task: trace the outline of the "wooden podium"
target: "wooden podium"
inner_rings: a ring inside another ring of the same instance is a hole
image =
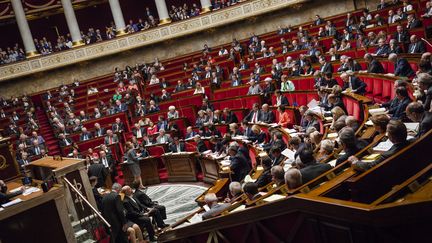
[[[141,172],[141,177],[143,185],[158,184],[160,183],[160,180],[158,170],[158,160],[153,156],[148,156],[150,157],[141,158],[139,159]],[[121,165],[123,173],[123,177],[126,185],[131,185],[132,181],[133,183],[134,178],[129,168],[128,169],[129,165],[128,163],[122,163]]]
[[[22,202],[5,208],[4,210],[0,211],[0,242],[5,243],[30,242],[64,242],[71,243],[76,242],[71,224],[68,217],[68,210],[65,201],[65,191],[63,186],[55,184],[48,192],[44,193],[40,187],[41,181],[32,180],[36,182],[40,191],[34,192],[28,195],[20,195],[10,200],[20,198]],[[7,183],[9,191],[22,186],[20,178]]]
[[[20,171],[19,166],[15,158],[15,154],[13,151],[13,147],[10,141],[10,138],[2,138],[0,135],[0,179],[7,181],[12,180],[20,176]]]
[[[208,157],[202,156],[200,159],[200,164],[202,169],[203,177],[203,181],[207,183],[212,184],[217,180],[222,177],[220,171],[220,166],[219,162],[223,159],[216,159]]]
[[[162,155],[161,157],[165,163],[168,173],[168,181],[172,182],[183,181],[197,181],[196,172],[196,152],[182,152],[178,153],[167,153]]]
[[[77,220],[82,219],[92,214],[91,209],[84,206],[84,201],[61,179],[64,177],[68,179],[87,199],[91,203],[93,207],[97,208],[92,190],[84,163],[84,160],[80,159],[64,158],[58,157],[58,159],[54,159],[54,157],[45,157],[38,160],[31,162],[26,167],[33,179],[42,180],[46,180],[50,178],[54,178],[58,184],[62,184],[66,188],[65,193],[66,203],[70,212],[76,221]]]

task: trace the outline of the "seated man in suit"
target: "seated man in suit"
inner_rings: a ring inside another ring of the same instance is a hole
[[[415,73],[409,63],[405,58],[402,58],[398,57],[398,55],[394,53],[393,53],[389,55],[388,60],[393,63],[394,63],[395,66],[394,71],[395,69],[394,73],[389,73],[385,75],[389,76],[395,76],[408,77],[412,77]]]
[[[263,172],[261,174],[255,182],[257,184],[258,188],[264,187],[265,186],[272,182],[271,169],[272,165],[272,161],[270,157],[266,156],[261,159],[261,164],[263,168]]]
[[[273,146],[270,152],[271,154],[272,163],[272,167],[275,166],[279,165],[283,165],[282,163],[286,158],[282,153],[280,146],[276,145],[274,146]]]
[[[93,137],[100,137],[105,135],[105,129],[101,127],[99,123],[95,123],[94,125],[95,129],[95,134],[94,132],[95,136]]]
[[[396,93],[396,97],[398,100],[397,104],[393,107],[389,109],[388,108],[388,112],[391,116],[391,119],[400,120],[406,120],[406,115],[405,111],[407,106],[408,106],[411,101],[407,89],[404,87],[397,87],[395,93]]]
[[[202,214],[202,219],[204,220],[212,218],[216,216],[230,206],[232,205],[229,203],[223,203],[219,204],[218,201],[217,195],[213,193],[209,193],[204,196],[204,200],[206,204],[210,209]]]
[[[323,173],[331,169],[332,167],[331,165],[323,163],[317,163],[313,155],[313,151],[309,149],[303,149],[299,154],[300,159],[304,166],[304,168],[300,169],[301,174],[303,183],[306,183],[314,179]]]
[[[36,155],[37,156],[42,155],[42,151],[45,150],[45,146],[40,144],[39,144],[38,140],[33,140],[33,143],[30,151],[32,155]]]
[[[378,41],[378,46],[374,54],[370,54],[373,56],[381,56],[385,57],[390,53],[390,49],[388,45],[386,44],[386,40],[384,38],[380,38]]]
[[[246,158],[239,149],[238,146],[230,146],[228,150],[229,158],[231,162],[230,166],[230,170],[233,172],[232,177],[232,181],[236,181],[241,182],[244,178],[249,172],[251,168],[250,166],[250,162],[248,162]]]
[[[269,110],[269,105],[267,104],[263,104],[262,107],[260,116],[259,121],[263,122],[268,124],[276,122],[275,121],[275,116],[273,112]]]
[[[289,105],[288,99],[284,96],[280,90],[276,90],[275,93],[276,99],[275,104],[272,104],[276,106],[282,106],[280,105],[287,106]]]
[[[9,200],[17,196],[22,194],[24,191],[24,186],[22,186],[19,190],[12,193],[6,193],[8,192],[8,188],[6,184],[3,180],[0,180],[0,204],[3,204],[9,202]]]
[[[193,130],[192,126],[190,126],[186,128],[186,132],[185,139],[194,138],[198,133],[194,131]]]
[[[384,73],[384,69],[381,63],[372,56],[371,54],[367,53],[364,55],[364,59],[368,66],[366,71],[359,71],[361,72],[370,73],[374,73],[379,74]]]
[[[155,231],[151,222],[149,216],[153,216],[156,222],[158,227],[165,228],[165,225],[158,211],[156,210],[149,211],[146,207],[133,197],[133,193],[132,189],[128,186],[123,186],[122,191],[125,195],[123,202],[124,207],[126,211],[126,218],[135,223],[139,225],[141,229],[145,228],[148,233],[150,241],[158,241],[155,235]]]
[[[68,146],[72,144],[72,140],[71,139],[66,137],[63,133],[60,133],[58,137],[59,139],[59,143],[60,147],[63,147]]]
[[[303,184],[302,175],[299,169],[292,167],[286,171],[284,176],[285,182],[286,185],[288,189],[294,189],[299,187]]]
[[[40,145],[44,144],[45,142],[45,141],[42,136],[38,135],[39,134],[35,131],[32,131],[32,136],[29,138],[31,143],[33,143],[34,140],[37,140]]]
[[[254,103],[252,109],[246,117],[244,117],[244,120],[251,123],[257,123],[259,120],[261,116],[261,112],[259,108],[259,104],[258,103]]]
[[[92,138],[92,134],[88,131],[87,131],[86,127],[82,127],[81,131],[82,131],[80,135],[80,141],[86,141],[91,139]]]
[[[355,135],[355,131],[351,128],[343,128],[339,133],[339,138],[342,149],[343,147],[344,154],[339,156],[337,160],[336,161],[336,165],[338,165],[347,160],[349,157],[354,155],[363,149],[367,146],[367,142],[363,140],[359,139],[357,139]]]
[[[161,205],[159,205],[157,201],[152,201],[152,200],[145,192],[140,189],[140,185],[138,181],[134,181],[130,186],[134,189],[134,193],[133,197],[143,205],[148,208],[150,209],[154,209],[158,210],[160,215],[161,215],[162,219],[166,219],[166,210],[165,206]],[[168,226],[167,224],[164,225]]]
[[[284,176],[285,172],[282,166],[278,165],[276,165],[271,168],[272,183],[273,181],[274,185],[279,186],[277,187],[284,185],[285,181]]]
[[[406,114],[409,119],[414,122],[418,122],[419,123],[418,128],[415,134],[415,139],[419,138],[430,130],[432,129],[432,113],[425,111],[425,110],[422,104],[418,102],[412,102],[407,106],[406,110]]]
[[[201,139],[200,135],[195,135],[194,138],[194,140],[196,144],[198,152],[202,153],[203,152],[207,151],[208,149],[205,143]]]
[[[125,131],[125,126],[123,122],[122,122],[120,118],[116,118],[114,124],[112,124],[112,131],[115,133],[121,133]]]
[[[121,103],[121,101],[120,100],[116,100],[114,108],[114,112],[116,113],[123,112],[127,111],[128,108],[126,104]]]
[[[173,141],[169,146],[169,150],[174,153],[182,152],[186,151],[184,142],[179,140],[179,138],[178,137],[174,137]]]
[[[116,133],[115,135],[112,130],[107,130],[107,135],[105,137],[104,141],[105,145],[110,145],[116,143],[120,142],[119,141],[119,139]]]
[[[359,79],[360,78],[355,77],[353,72],[352,71],[348,71],[341,74],[340,77],[343,81],[344,83],[343,88],[344,92],[346,90],[350,90],[350,92],[352,92],[356,94],[364,95],[366,92],[366,83]]]
[[[426,52],[426,48],[422,40],[419,40],[417,36],[415,35],[411,35],[410,39],[410,43],[408,49],[408,53],[411,54],[422,54]]]
[[[146,133],[146,129],[143,127],[141,127],[139,123],[135,123],[134,126],[134,128],[132,130],[133,135],[137,138],[138,138],[138,139],[143,137]]]
[[[253,201],[261,197],[261,194],[259,194],[258,187],[256,183],[252,182],[246,182],[243,187],[243,191],[247,197],[249,201]],[[254,204],[252,204],[245,207],[251,207],[256,205]]]
[[[164,129],[160,129],[159,131],[159,135],[157,136],[156,141],[158,144],[171,143],[172,141],[172,139],[170,135],[165,133],[165,130]]]
[[[387,126],[387,134],[388,138],[393,144],[391,148],[387,151],[383,152],[377,159],[371,162],[364,162],[360,160],[354,156],[349,157],[349,161],[351,162],[352,168],[358,171],[365,171],[377,165],[390,157],[410,144],[407,140],[407,129],[404,123],[400,121],[396,120],[391,120]]]

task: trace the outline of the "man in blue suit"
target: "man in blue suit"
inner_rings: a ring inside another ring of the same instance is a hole
[[[386,74],[389,76],[393,76],[410,77],[414,75],[415,73],[408,62],[405,58],[399,58],[397,54],[393,53],[391,54],[390,54],[388,59],[389,61],[394,63],[395,65],[395,69],[394,74]]]

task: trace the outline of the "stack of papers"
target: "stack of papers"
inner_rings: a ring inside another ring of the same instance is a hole
[[[7,203],[0,205],[5,208],[19,203],[22,202],[22,199],[18,198],[16,199],[11,201]]]
[[[377,108],[375,109],[370,109],[369,111],[370,115],[386,114],[387,113],[385,108]]]
[[[411,131],[416,132],[418,131],[419,123],[404,123],[407,129],[407,131]]]

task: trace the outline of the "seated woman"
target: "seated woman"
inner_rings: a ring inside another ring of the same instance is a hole
[[[291,120],[287,111],[286,111],[284,106],[279,106],[278,109],[280,115],[279,116],[279,120],[278,124],[283,127],[287,127],[291,122]]]
[[[170,111],[167,112],[167,116],[168,120],[172,119],[176,119],[180,117],[179,116],[178,110],[177,112],[175,106],[169,106],[168,110]]]
[[[201,127],[205,125],[204,124],[208,122],[209,119],[205,111],[203,110],[199,110],[198,112],[198,116],[196,120],[195,126],[197,127]]]
[[[230,133],[231,137],[240,136],[242,135],[241,131],[239,129],[237,124],[236,123],[232,123],[230,124],[229,125],[229,135]]]
[[[158,132],[158,128],[156,124],[154,124],[151,120],[149,123],[149,127],[147,129],[147,134],[149,135],[153,135],[157,133]]]
[[[196,94],[205,94],[205,91],[204,86],[203,88],[200,82],[197,82],[196,85],[195,90],[193,94],[195,95]]]
[[[251,129],[251,133],[249,139],[256,144],[260,144],[264,142],[265,142],[267,135],[266,137],[266,133],[262,131],[258,125],[253,125]]]
[[[154,100],[150,100],[148,109],[148,113],[152,113],[160,111],[160,109]]]
[[[340,120],[345,120],[347,116],[346,115],[344,111],[341,107],[337,106],[331,110],[333,120],[330,126],[330,129],[334,130],[334,126],[337,121]]]

